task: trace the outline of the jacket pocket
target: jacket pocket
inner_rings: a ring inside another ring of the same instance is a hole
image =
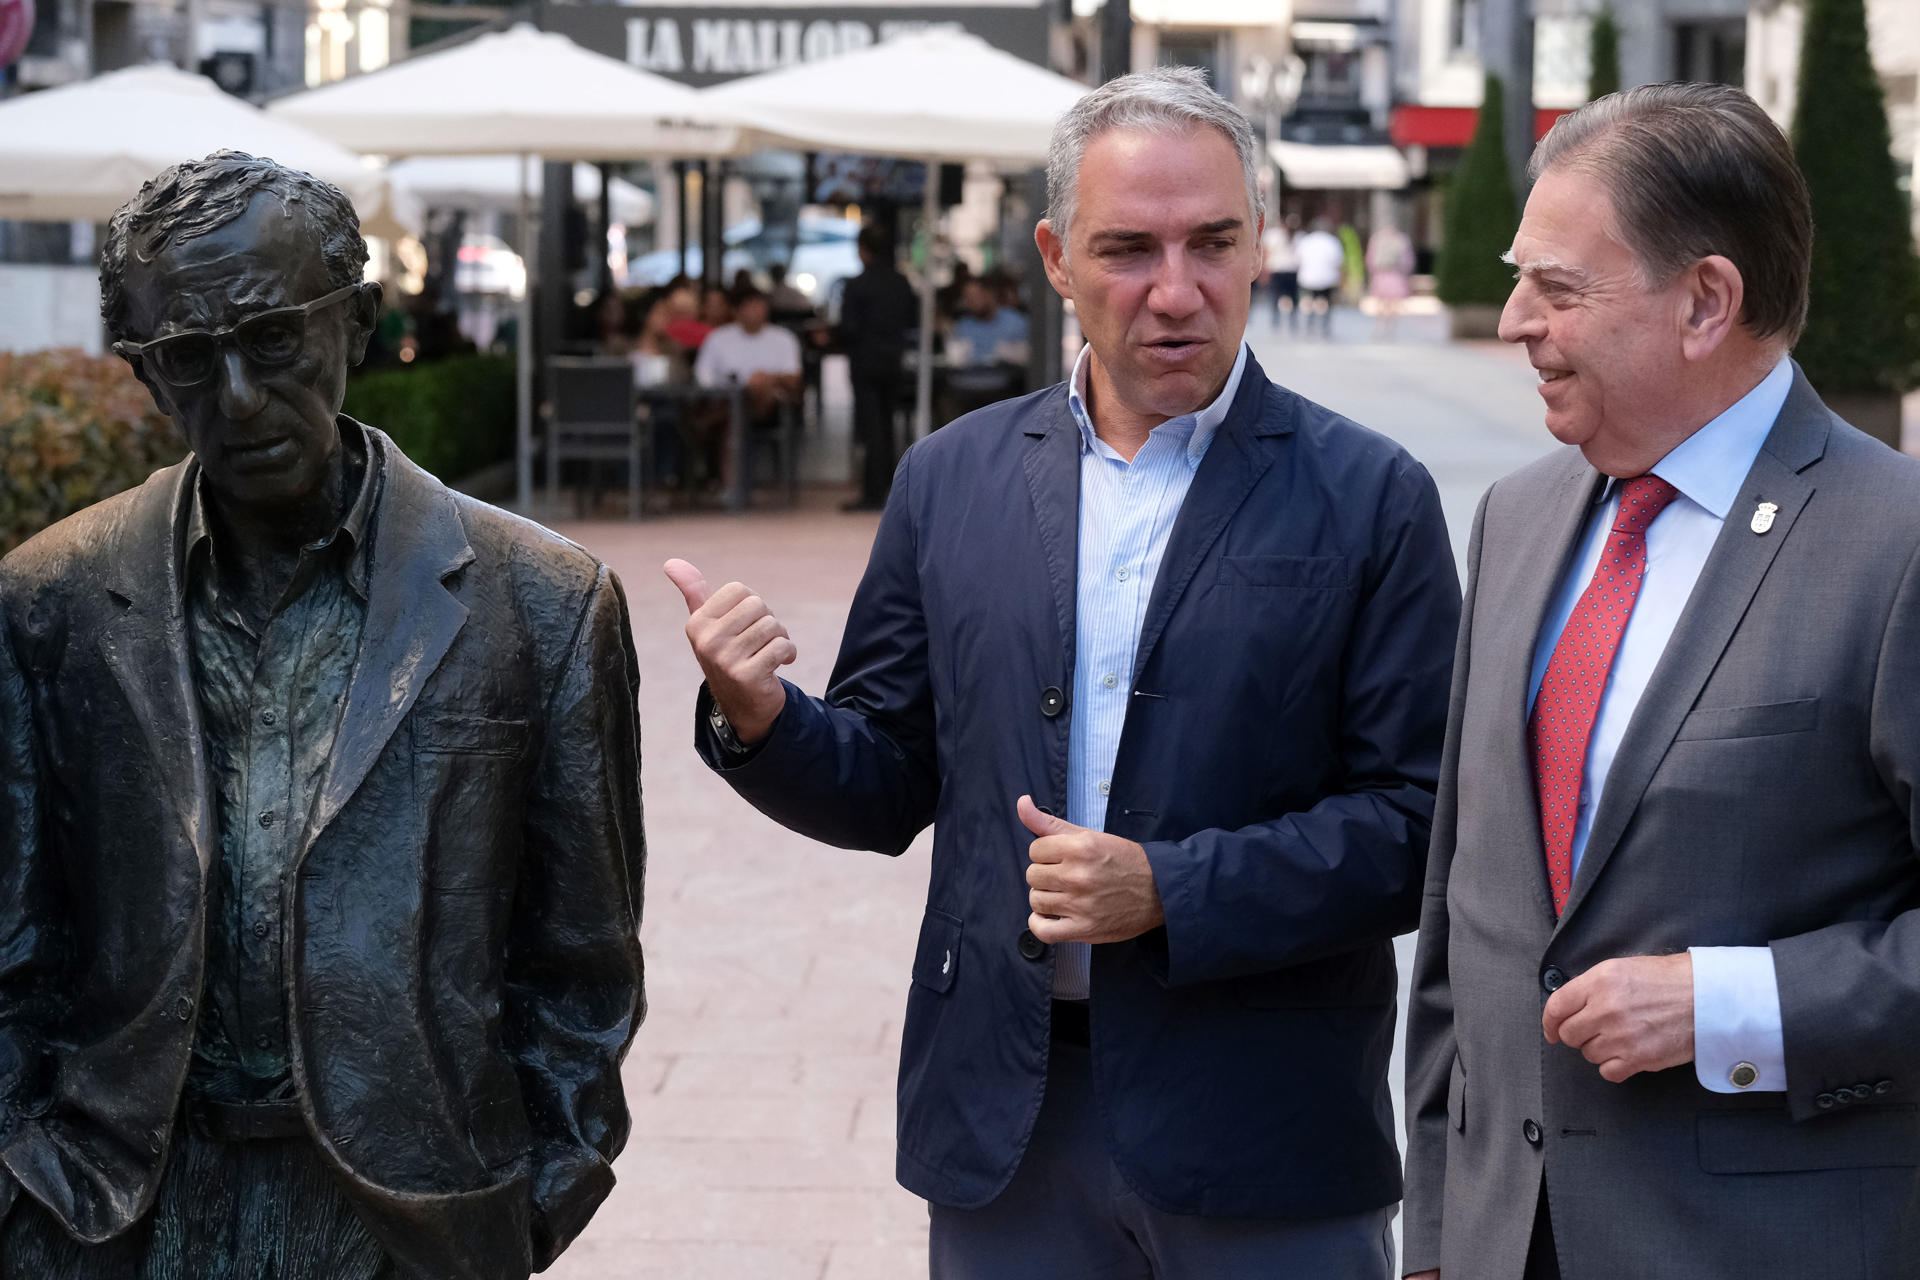
[[[961,919],[929,906],[924,918],[912,971],[912,981],[940,994],[949,991],[954,981],[960,956],[962,927]]]
[[[1727,739],[1782,735],[1812,730],[1818,723],[1819,701],[1818,697],[1751,706],[1718,708],[1697,708],[1687,716],[1676,736],[1676,741]]]
[[[1697,1117],[1698,1159],[1703,1171],[1716,1174],[1775,1173],[1920,1165],[1920,1110],[1913,1105],[1864,1108],[1841,1115],[1800,1122],[1791,1121],[1783,1105],[1778,1110],[1706,1112]]]
[[[1219,560],[1215,580],[1217,585],[1232,587],[1276,587],[1310,589],[1342,589],[1350,585],[1347,557],[1255,556],[1225,556]]]
[[[1454,1130],[1465,1132],[1465,1107],[1466,1077],[1457,1055],[1450,1069],[1447,1100],[1447,1114]]]
[[[529,734],[527,722],[518,720],[503,720],[458,714],[427,712],[414,715],[414,730],[416,749],[423,752],[435,753],[519,756],[526,750]]]

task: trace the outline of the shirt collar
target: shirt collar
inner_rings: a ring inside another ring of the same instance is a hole
[[[1187,435],[1187,460],[1190,468],[1197,468],[1214,436],[1230,410],[1244,373],[1250,349],[1243,340],[1230,375],[1218,396],[1211,402],[1196,412],[1175,417],[1155,428],[1153,434]],[[1069,385],[1068,403],[1075,422],[1081,431],[1083,452],[1094,452],[1099,442],[1086,405],[1086,391],[1092,347],[1088,345],[1083,346],[1074,366]]]
[[[1675,447],[1652,468],[1650,472],[1672,484],[1682,495],[1723,521],[1783,407],[1794,381],[1790,359],[1784,358],[1741,399]],[[1614,479],[1603,491],[1602,498],[1609,497],[1620,482]]]
[[[357,473],[358,487],[349,509],[333,532],[301,548],[302,557],[320,553],[344,540],[346,555],[343,572],[350,587],[364,600],[367,596],[368,564],[366,531],[376,504],[381,458],[358,423],[342,415],[338,421],[350,481]],[[184,563],[190,566],[200,545],[206,542],[211,564],[217,565],[217,543],[205,504],[203,475],[193,487],[184,547]],[[211,574],[209,585],[218,598],[218,572]]]

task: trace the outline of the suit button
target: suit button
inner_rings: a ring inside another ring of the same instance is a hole
[[[1868,1101],[1873,1095],[1873,1089],[1864,1083],[1853,1087],[1852,1094],[1855,1101]]]
[[[1541,1145],[1543,1134],[1540,1126],[1533,1119],[1529,1118],[1524,1121],[1522,1128],[1523,1135],[1528,1144],[1537,1147]]]
[[[1837,1100],[1834,1094],[1823,1092],[1816,1097],[1815,1104],[1819,1109],[1832,1109],[1836,1104]]]
[[[1879,1095],[1885,1095],[1891,1092],[1895,1087],[1893,1080],[1881,1080],[1874,1087],[1874,1092]]]
[[[1029,930],[1023,929],[1018,938],[1018,948],[1021,955],[1029,961],[1038,961],[1047,954],[1047,945],[1040,940]]]
[[[185,1021],[190,1018],[193,1008],[193,1001],[188,997],[183,995],[177,999],[175,1006],[175,1013],[180,1020]]]
[[[1040,708],[1042,715],[1051,719],[1060,715],[1066,704],[1065,695],[1058,686],[1049,686],[1041,693]]]
[[[1544,990],[1550,994],[1556,991],[1566,983],[1567,978],[1563,971],[1554,966],[1548,966],[1541,975],[1541,982]]]

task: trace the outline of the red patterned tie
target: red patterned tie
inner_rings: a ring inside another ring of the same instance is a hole
[[[1637,600],[1646,565],[1646,529],[1679,492],[1665,480],[1647,474],[1625,482],[1615,522],[1592,579],[1568,619],[1551,656],[1536,699],[1530,724],[1547,867],[1556,917],[1564,910],[1572,882],[1572,848],[1588,745],[1616,651]]]

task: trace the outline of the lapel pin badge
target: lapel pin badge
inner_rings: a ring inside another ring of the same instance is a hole
[[[1765,534],[1772,528],[1778,508],[1777,504],[1769,502],[1760,502],[1757,506],[1750,522],[1750,528],[1756,534]]]

